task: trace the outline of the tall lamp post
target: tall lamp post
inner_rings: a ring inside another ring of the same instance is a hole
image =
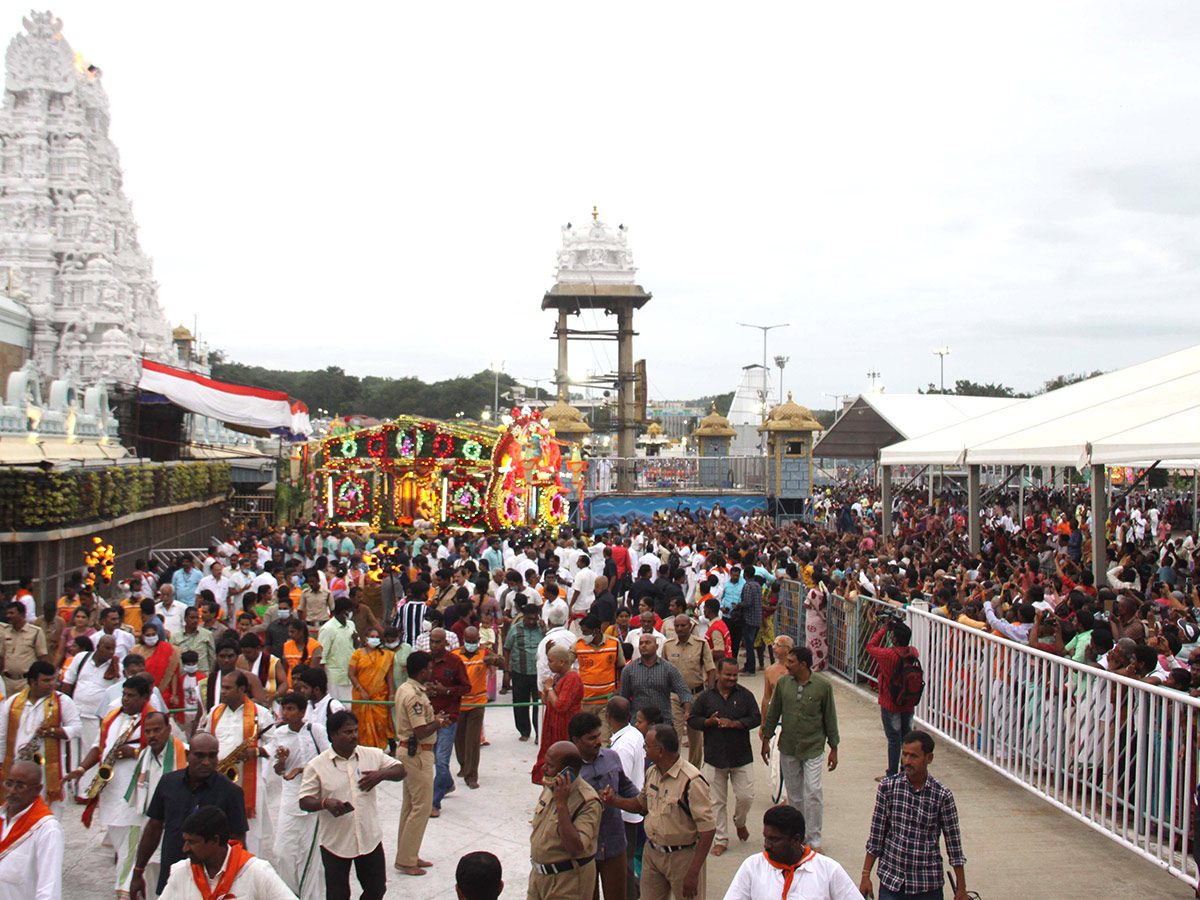
[[[834,394],[822,392],[822,396],[830,398],[835,400],[835,422],[841,417],[843,410],[843,400],[852,395],[844,394]]]
[[[944,377],[944,360],[946,356],[950,355],[951,351],[947,345],[933,349],[933,354],[939,356],[939,362],[940,380],[939,384],[941,393],[945,394]]]
[[[494,417],[498,422],[500,416],[498,407],[499,395],[499,391],[498,384],[499,374],[503,371],[505,362],[502,360],[497,362],[493,361],[490,366],[494,376],[494,398],[493,413]]]
[[[762,360],[763,384],[761,395],[762,401],[762,415],[765,420],[768,403],[768,392],[767,388],[768,372],[767,337],[770,330],[783,327],[789,327],[791,323],[784,323],[765,326],[738,322],[739,326],[760,329],[763,333],[763,356]],[[760,451],[765,452],[765,433],[760,439]]]
[[[774,361],[780,372],[779,393],[779,404],[782,405],[784,396],[783,387],[783,371],[790,358],[784,355],[778,355],[774,357]]]

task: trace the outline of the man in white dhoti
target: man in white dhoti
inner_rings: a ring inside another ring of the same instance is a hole
[[[303,900],[321,900],[325,893],[323,869],[317,836],[319,817],[304,812],[299,805],[299,789],[305,765],[329,747],[326,732],[305,721],[308,700],[299,693],[289,692],[278,698],[283,721],[272,733],[270,750],[275,774],[282,778],[278,814],[275,825],[274,859],[277,870],[289,888]]]
[[[139,676],[127,680],[124,686],[121,707],[105,716],[101,722],[97,739],[77,768],[66,776],[69,781],[87,783],[82,793],[89,798],[82,817],[84,826],[90,828],[94,817],[107,829],[109,839],[117,854],[118,880],[114,890],[121,891],[120,874],[130,850],[128,832],[132,826],[140,824],[138,813],[125,798],[133,779],[139,754],[144,741],[142,730],[145,715],[151,711],[149,702],[152,683],[148,677]],[[83,778],[94,766],[95,772],[92,778]]]
[[[54,690],[56,671],[52,664],[39,660],[32,664],[26,674],[27,686],[0,704],[0,746],[4,754],[4,773],[8,772],[15,761],[40,756],[43,761],[43,798],[57,817],[62,815],[69,744],[81,734],[81,722],[77,708],[71,698]]]
[[[266,795],[268,765],[267,761],[268,751],[264,746],[263,738],[273,727],[273,717],[269,710],[249,700],[250,682],[245,672],[235,671],[221,677],[221,700],[202,721],[200,730],[213,734],[219,742],[218,771],[224,772],[230,765],[236,772],[235,780],[244,793],[246,814],[249,828],[246,834],[246,849],[257,855],[272,836],[271,812]],[[237,750],[237,758],[224,763]]]

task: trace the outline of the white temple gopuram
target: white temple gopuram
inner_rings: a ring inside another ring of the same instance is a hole
[[[131,205],[123,193],[118,151],[109,137],[109,105],[99,70],[74,52],[62,33],[62,22],[48,13],[31,12],[23,21],[25,31],[12,38],[6,53],[6,81],[0,117],[0,379],[27,360],[43,380],[68,379],[76,384],[131,385],[137,382],[141,357],[207,372],[203,351],[192,353],[190,341],[183,359],[158,301],[151,262],[139,244]],[[21,339],[22,311],[29,313],[23,355],[13,342]]]

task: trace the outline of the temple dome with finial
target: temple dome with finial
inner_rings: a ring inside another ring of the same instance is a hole
[[[734,437],[737,433],[726,417],[718,413],[714,402],[711,414],[702,418],[692,436],[700,437]]]
[[[758,427],[757,432],[810,432],[824,430],[822,426],[809,409],[793,402],[791,393],[789,390],[787,401],[771,409],[768,414],[767,421]]]
[[[628,230],[624,224],[613,227],[599,220],[597,207],[593,206],[592,220],[582,225],[565,224],[562,229],[563,244],[557,255],[557,283],[562,284],[587,284],[634,285],[636,273],[631,250],[627,246]]]
[[[578,436],[590,434],[592,430],[585,420],[581,411],[559,399],[554,404],[542,410],[542,418],[547,421],[554,430],[556,435],[568,439]]]

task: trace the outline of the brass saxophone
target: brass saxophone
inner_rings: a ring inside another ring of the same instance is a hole
[[[113,776],[113,768],[119,749],[127,743],[133,732],[141,722],[140,716],[132,722],[119,737],[117,741],[104,757],[97,769],[97,773],[85,795],[88,800],[96,799]]]
[[[254,745],[257,741],[259,734],[256,720],[255,727],[251,735],[247,737],[235,748],[217,763],[217,771],[227,777],[232,781],[236,782],[238,777],[238,767],[241,761],[240,757],[244,750]]]

